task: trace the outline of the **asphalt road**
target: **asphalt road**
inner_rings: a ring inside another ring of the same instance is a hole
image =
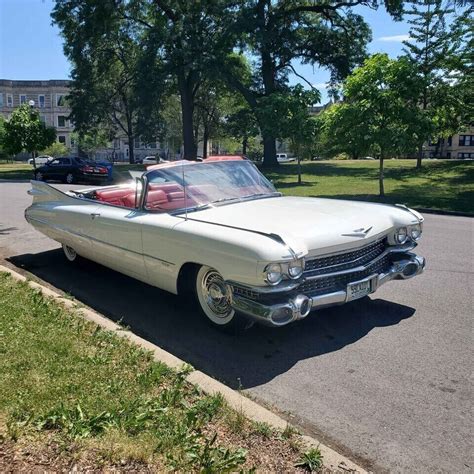
[[[24,221],[23,212],[30,202],[26,183],[0,183],[0,255],[11,265],[21,267],[115,320],[121,319],[137,333],[187,361],[194,366],[234,387],[240,387],[265,404],[273,406],[310,433],[376,471],[408,472],[472,472],[474,467],[472,362],[473,358],[473,220],[468,218],[426,215],[424,236],[417,252],[426,257],[428,262],[426,273],[410,281],[395,281],[386,285],[370,298],[341,307],[318,311],[302,322],[280,329],[254,327],[243,337],[226,336],[210,328],[200,320],[190,302],[141,283],[91,262],[73,268],[67,264],[56,244],[35,231]]]

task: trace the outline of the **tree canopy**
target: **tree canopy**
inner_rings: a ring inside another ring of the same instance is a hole
[[[7,153],[14,155],[24,151],[31,153],[42,150],[52,144],[56,139],[56,132],[55,128],[46,126],[40,119],[38,111],[25,103],[12,112],[10,119],[6,121],[3,126],[3,133],[1,134],[2,146]]]

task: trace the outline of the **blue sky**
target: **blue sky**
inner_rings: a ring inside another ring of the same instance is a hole
[[[51,24],[50,14],[53,4],[53,0],[0,0],[0,79],[64,79],[69,77],[70,66],[62,51],[62,40],[56,27]],[[394,22],[388,14],[382,9],[376,11],[361,7],[356,10],[365,17],[373,31],[373,40],[369,47],[370,53],[385,52],[394,57],[401,53],[402,46],[401,40],[408,37],[408,25],[404,22]],[[326,71],[306,65],[295,64],[295,69],[323,93],[323,102],[325,101],[324,84],[330,77]],[[294,76],[291,83],[295,83],[300,80]]]

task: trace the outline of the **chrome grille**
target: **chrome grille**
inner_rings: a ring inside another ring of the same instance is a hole
[[[381,255],[387,247],[387,243],[385,238],[375,241],[368,245],[349,252],[323,257],[321,257],[306,261],[305,270],[305,276],[321,275],[354,268],[360,265],[365,265]]]
[[[391,263],[389,255],[386,255],[372,264],[369,264],[365,270],[338,275],[329,276],[303,282],[298,288],[298,292],[309,295],[314,296],[321,294],[345,290],[348,284],[365,278],[373,274],[382,273],[390,267]]]
[[[233,291],[234,294],[247,298],[255,300],[259,298],[259,293],[256,292],[250,289],[235,285],[232,285]]]

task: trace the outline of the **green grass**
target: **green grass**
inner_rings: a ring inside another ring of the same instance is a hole
[[[474,212],[474,161],[424,160],[421,171],[415,168],[415,160],[387,160],[385,164],[385,191],[386,195],[383,199],[378,196],[378,161],[347,161],[302,162],[302,185],[297,185],[297,164],[285,164],[264,173],[273,181],[278,190],[287,195],[321,197],[394,203],[401,203],[416,208],[428,208],[451,211]]]
[[[18,283],[6,274],[0,274],[0,448],[3,439],[19,443],[26,439],[28,445],[34,446],[41,442],[59,447],[62,456],[78,459],[85,456],[94,459],[95,467],[111,465],[125,461],[135,468],[137,464],[159,470],[225,472],[252,467],[247,459],[247,450],[254,463],[259,463],[246,440],[254,431],[251,422],[243,420],[233,432],[231,419],[240,416],[228,407],[221,396],[206,396],[185,380],[190,368],[176,371],[152,360],[152,356],[124,339],[83,319],[32,289],[25,283]],[[298,453],[294,452],[275,435],[275,460],[283,446],[297,458]],[[272,435],[265,430],[266,439]]]
[[[263,171],[272,180],[277,189],[287,195],[323,197],[406,204],[411,207],[474,213],[474,161],[436,160],[425,160],[421,170],[415,169],[415,160],[387,160],[385,164],[385,186],[386,196],[382,200],[378,195],[378,161],[338,161],[302,162],[302,185],[297,185],[297,164],[284,164],[275,169]],[[32,175],[32,166],[19,164],[0,164],[0,179],[30,179]],[[130,179],[129,170],[145,170],[144,165],[114,165],[114,182],[120,182]]]
[[[0,165],[0,179],[17,180],[26,180],[33,179],[33,168],[31,165],[22,163],[8,163],[2,162]]]

